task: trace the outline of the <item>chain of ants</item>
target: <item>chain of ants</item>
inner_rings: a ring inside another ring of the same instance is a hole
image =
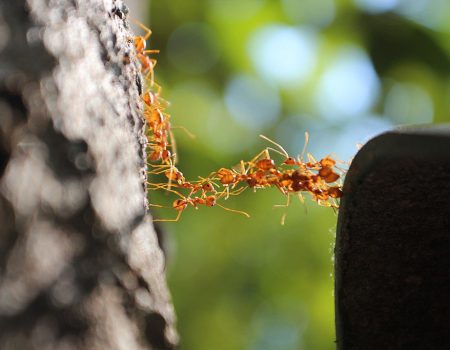
[[[163,174],[168,180],[163,183],[154,183],[147,181],[147,189],[152,190],[165,190],[175,194],[178,198],[173,201],[172,207],[179,214],[173,219],[157,219],[153,221],[178,221],[186,208],[190,206],[197,208],[201,206],[211,207],[218,206],[226,210],[250,217],[245,212],[225,207],[219,201],[240,194],[248,188],[254,189],[277,188],[287,199],[287,203],[278,207],[289,207],[291,195],[296,194],[303,203],[303,193],[310,193],[312,199],[320,205],[334,208],[338,207],[338,199],[343,195],[342,186],[338,181],[344,171],[336,166],[336,161],[330,155],[318,161],[307,153],[307,161],[303,160],[309,135],[305,132],[305,146],[300,157],[291,157],[282,146],[262,135],[261,137],[276,147],[267,147],[249,161],[241,160],[237,167],[229,168],[221,168],[205,177],[195,181],[187,181],[175,165],[176,161],[175,142],[171,129],[170,115],[165,111],[169,104],[161,97],[161,88],[154,80],[154,68],[157,61],[149,56],[159,52],[159,50],[146,50],[146,43],[152,31],[137,21],[135,22],[146,32],[145,36],[138,36],[134,38],[134,44],[137,56],[141,64],[141,71],[148,86],[142,97],[144,104],[144,116],[146,123],[148,174]],[[275,152],[284,158],[278,165],[271,157],[271,152]],[[155,204],[149,204],[152,206],[163,207]],[[281,222],[284,223],[284,215]]]

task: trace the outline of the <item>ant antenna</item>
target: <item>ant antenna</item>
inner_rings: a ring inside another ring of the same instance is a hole
[[[306,130],[305,132],[305,140],[303,148],[300,156],[300,160],[303,161],[304,153],[305,155],[306,150],[309,140],[309,134]]]
[[[273,144],[279,148],[281,150],[283,155],[287,158],[289,158],[289,155],[285,149],[279,144],[265,136],[261,134],[259,136],[265,140]]]

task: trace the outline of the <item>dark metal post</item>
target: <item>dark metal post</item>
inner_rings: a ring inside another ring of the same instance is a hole
[[[354,159],[344,184],[344,196],[339,214],[335,254],[336,260],[335,274],[337,350],[362,349],[450,349],[450,125],[423,128],[406,128],[380,135],[363,147]]]

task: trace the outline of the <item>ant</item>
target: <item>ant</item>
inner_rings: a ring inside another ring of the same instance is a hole
[[[148,159],[153,162],[160,161],[164,164],[170,164],[173,156],[173,163],[177,163],[176,152],[176,144],[170,121],[170,115],[164,112],[170,103],[161,98],[161,88],[154,80],[153,75],[149,79],[148,74],[145,79],[149,86],[148,90],[143,93],[142,97],[144,104],[144,116],[147,127],[147,132],[148,148],[150,152]],[[135,36],[135,45],[138,57],[142,60],[142,72],[145,73],[149,67],[142,59],[148,59],[147,54],[159,52],[156,50],[145,50],[146,42],[151,34],[151,30],[146,27],[141,23],[137,21],[135,22],[146,31],[146,36]],[[187,133],[189,137],[195,137],[185,127],[176,127],[182,129]],[[153,74],[153,70],[151,68],[150,73]]]
[[[144,75],[147,86],[142,95],[147,142],[147,163],[150,168],[146,174],[163,175],[167,178],[167,183],[154,183],[147,181],[147,190],[165,190],[179,197],[173,201],[171,208],[177,211],[177,216],[173,219],[157,219],[153,221],[178,221],[186,208],[191,206],[197,209],[201,206],[211,207],[218,206],[225,210],[249,217],[247,213],[220,205],[219,200],[226,200],[231,196],[239,195],[249,188],[257,189],[276,188],[287,197],[286,205],[276,205],[276,207],[289,207],[291,195],[295,194],[303,202],[303,193],[309,193],[314,201],[320,205],[334,208],[338,207],[336,200],[343,196],[342,185],[337,183],[344,171],[336,167],[336,160],[329,156],[318,161],[310,154],[306,150],[310,135],[305,131],[305,142],[301,154],[293,158],[281,145],[265,136],[259,136],[273,145],[264,149],[248,161],[241,160],[237,166],[229,168],[221,168],[204,178],[200,177],[197,181],[187,181],[183,174],[175,165],[177,161],[176,142],[172,132],[169,114],[164,111],[170,104],[161,97],[161,87],[154,80],[154,68],[157,60],[148,56],[159,52],[159,50],[146,50],[147,41],[152,34],[151,30],[136,20],[137,25],[145,31],[145,35],[133,37],[137,56],[141,64],[141,71]],[[271,156],[273,152],[283,157],[282,163],[277,163]],[[179,126],[190,136],[194,137],[184,128]],[[284,224],[286,213],[282,218],[282,224]],[[154,203],[150,206],[163,207]]]
[[[175,191],[181,198],[174,200],[172,204],[172,208],[178,212],[177,216],[173,219],[153,219],[154,222],[176,222],[180,219],[183,212],[189,205],[198,210],[198,206],[203,205],[209,207],[217,206],[225,210],[246,216],[247,218],[251,216],[246,212],[228,208],[216,202],[224,194],[222,193],[202,196],[200,197],[186,197],[181,195]],[[151,204],[151,206],[164,207],[160,205],[157,205]]]
[[[154,72],[153,72],[155,65],[156,67],[157,60],[148,56],[150,54],[155,54],[161,52],[158,50],[145,50],[148,38],[149,39],[152,34],[152,31],[142,23],[136,20],[133,21],[146,32],[144,36],[138,36],[134,37],[134,45],[136,49],[137,56],[142,66],[142,72],[146,73],[146,78],[150,78],[150,85],[153,86],[154,82]]]

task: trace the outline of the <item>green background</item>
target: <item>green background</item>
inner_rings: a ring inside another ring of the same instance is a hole
[[[188,179],[204,176],[221,167],[231,167],[242,159],[247,160],[268,145],[257,136],[261,133],[281,143],[291,154],[298,154],[302,148],[305,130],[310,133],[309,151],[318,158],[331,153],[344,161],[350,161],[360,145],[376,134],[402,124],[436,123],[449,121],[450,93],[450,5],[449,1],[401,0],[306,0],[208,0],[198,1],[176,0],[157,1],[153,0],[146,22],[153,31],[149,46],[162,50],[157,59],[156,79],[163,87],[163,96],[171,102],[170,112],[173,126],[184,126],[197,136],[191,140],[183,131],[175,129],[179,167]],[[183,349],[334,349],[333,246],[337,216],[331,209],[318,206],[308,199],[305,206],[295,199],[287,210],[272,206],[285,203],[285,199],[276,189],[255,192],[248,191],[225,202],[226,206],[248,212],[250,219],[218,208],[185,209],[180,222],[161,224],[167,256],[167,275],[178,318],[178,325]],[[151,203],[169,205],[174,198],[163,193],[150,192]],[[175,211],[162,209],[153,214],[160,218],[174,218]],[[286,225],[280,225],[280,219],[287,212]]]

